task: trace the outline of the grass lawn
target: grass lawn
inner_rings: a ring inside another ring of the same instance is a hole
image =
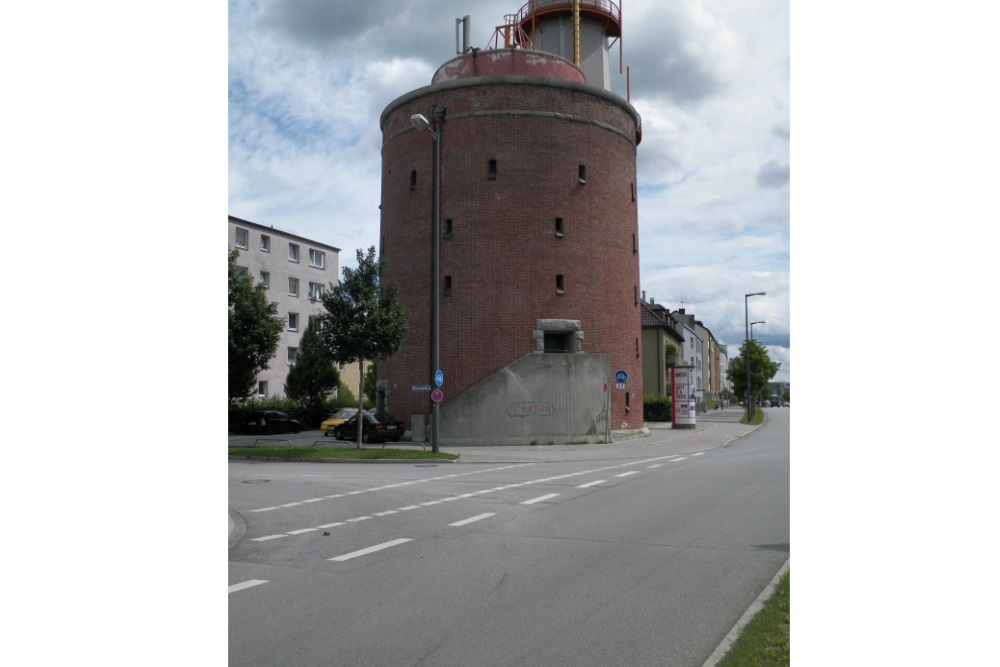
[[[758,407],[754,409],[754,416],[752,420],[748,421],[746,417],[746,408],[742,408],[744,413],[740,421],[741,424],[758,425],[764,423],[764,412],[762,408]]]
[[[412,449],[388,448],[383,449],[381,445],[371,445],[360,450],[343,446],[335,447],[314,446],[306,447],[289,447],[229,446],[229,456],[250,456],[289,459],[332,459],[355,460],[390,459],[408,459],[457,460],[457,455]]]
[[[716,667],[787,667],[790,663],[790,572],[786,572],[779,581],[774,594],[744,628],[739,637]]]

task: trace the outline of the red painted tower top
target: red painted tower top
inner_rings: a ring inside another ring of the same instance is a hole
[[[495,75],[519,75],[560,79],[582,83],[586,82],[585,76],[580,69],[564,58],[548,53],[511,48],[511,49],[476,51],[455,58],[441,66],[433,76],[432,85],[452,80]]]
[[[531,38],[535,21],[552,14],[572,14],[575,4],[581,18],[593,20],[602,25],[605,36],[610,37],[621,37],[621,10],[620,5],[609,0],[529,0],[512,19],[513,24],[517,25]]]

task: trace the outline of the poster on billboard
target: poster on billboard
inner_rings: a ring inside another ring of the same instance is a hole
[[[672,392],[673,396],[672,403],[672,416],[673,428],[695,428],[695,419],[696,405],[695,386],[693,380],[693,374],[689,368],[681,367],[673,367],[671,371]]]

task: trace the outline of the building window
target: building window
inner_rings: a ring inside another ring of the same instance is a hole
[[[310,266],[322,269],[325,268],[325,252],[311,249],[309,251],[309,262]]]
[[[237,265],[236,268],[238,274],[243,275],[249,275],[249,269],[246,267],[241,266]]]
[[[412,170],[410,174],[410,187],[409,185],[411,191],[416,189],[417,178],[417,174],[416,170]]]
[[[451,239],[452,235],[453,227],[453,223],[452,219],[446,219],[445,224],[445,228],[444,239]]]
[[[297,362],[297,358],[298,348],[294,347],[289,347],[287,357],[289,367],[290,366],[294,366]]]
[[[260,283],[264,285],[266,289],[270,287],[270,276],[269,272],[265,271],[260,271]]]
[[[257,395],[260,397],[266,397],[267,395],[268,384],[267,381],[258,381],[258,388]]]
[[[634,301],[635,305],[638,305],[638,288],[634,286]]]
[[[556,332],[544,331],[543,336],[544,353],[569,353],[573,351],[573,332]]]
[[[635,187],[634,182],[630,182],[630,187],[631,201],[635,201],[636,200],[635,191]]]
[[[452,278],[449,274],[444,277],[444,287],[443,292],[446,296],[451,294],[452,286]]]
[[[626,411],[627,413],[631,411],[630,400],[630,393],[632,392],[626,392],[625,395],[625,405]]]
[[[635,346],[636,358],[640,357],[640,349],[639,340],[637,337],[635,340]]]
[[[289,277],[288,280],[288,294],[291,296],[299,296],[299,278]]]
[[[497,177],[497,159],[489,159],[489,173],[488,178],[494,181]]]
[[[564,278],[563,274],[558,274],[556,277],[556,294],[563,294],[565,290],[564,289]]]
[[[289,261],[295,262],[299,262],[299,245],[297,244],[289,243],[288,253],[288,257]]]
[[[555,236],[560,238],[564,236],[564,227],[563,218],[557,217],[555,220]]]
[[[238,248],[247,249],[249,240],[249,234],[248,230],[237,227],[235,230],[235,243]]]
[[[632,236],[633,254],[637,254],[637,243],[636,236],[633,232]]]
[[[289,312],[288,315],[288,330],[293,331],[298,331],[298,314]]]
[[[270,237],[267,235],[261,235],[260,250],[264,252],[270,252]]]
[[[313,300],[318,300],[322,299],[323,293],[323,285],[319,283],[309,282],[309,298]]]
[[[580,164],[578,168],[578,181],[581,185],[586,184],[586,165]]]
[[[345,362],[338,362],[337,367],[338,367],[338,371],[342,372],[346,370],[346,366]]]

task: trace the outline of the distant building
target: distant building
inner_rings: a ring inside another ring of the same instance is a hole
[[[339,248],[229,215],[228,242],[229,248],[239,250],[237,265],[247,270],[254,283],[266,284],[268,300],[277,304],[278,312],[285,324],[277,350],[267,369],[259,375],[256,395],[260,397],[284,395],[284,384],[289,370],[296,362],[300,340],[310,319],[325,312],[319,297],[338,281]],[[356,393],[359,385],[358,364],[341,368],[341,380]]]
[[[643,370],[643,389],[646,396],[657,394],[671,396],[671,386],[670,369],[683,361],[682,352],[685,341],[683,335],[678,332],[678,324],[670,316],[668,311],[658,304],[646,301],[643,293],[642,308],[642,348]]]

